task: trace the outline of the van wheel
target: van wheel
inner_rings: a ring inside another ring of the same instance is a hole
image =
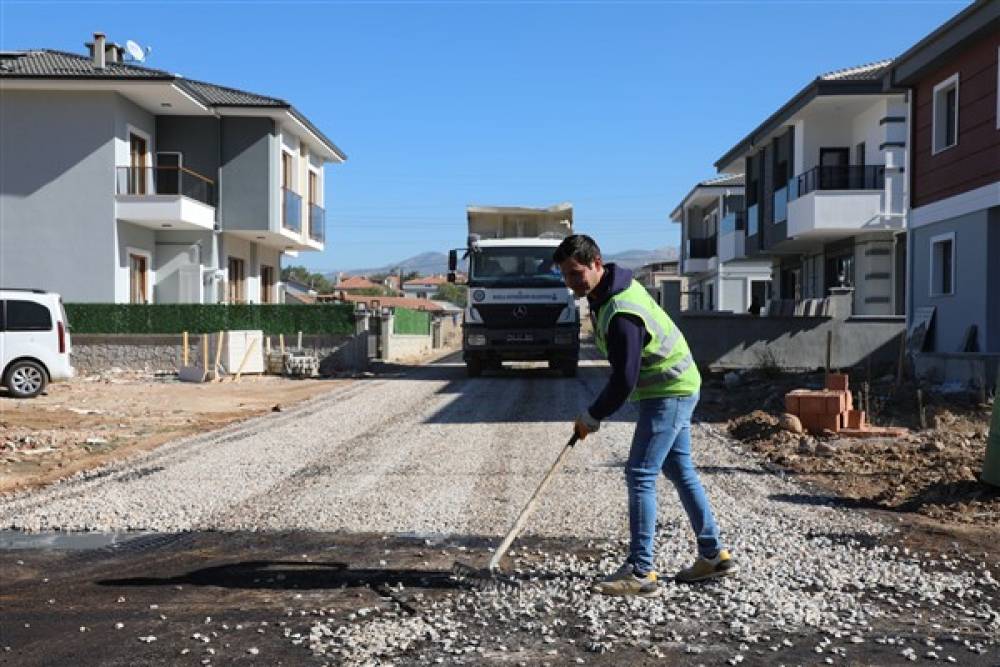
[[[576,377],[578,369],[578,360],[574,359],[569,359],[564,361],[561,369],[563,376],[569,378]]]
[[[7,372],[4,384],[15,398],[31,398],[36,396],[44,390],[47,384],[47,375],[45,370],[39,363],[28,360],[22,360],[11,365]]]

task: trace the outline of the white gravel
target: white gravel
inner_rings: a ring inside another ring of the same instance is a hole
[[[473,661],[505,655],[521,634],[539,635],[556,655],[571,634],[586,636],[586,649],[600,653],[624,642],[646,648],[654,657],[664,641],[694,654],[731,642],[731,665],[750,649],[783,650],[793,632],[806,628],[826,639],[815,646],[817,661],[862,655],[866,643],[896,641],[885,627],[917,628],[931,636],[978,634],[989,639],[964,645],[941,638],[948,651],[918,645],[914,655],[996,651],[1000,636],[999,587],[984,565],[970,569],[931,554],[913,554],[877,544],[892,528],[859,512],[829,507],[792,482],[763,470],[725,435],[704,424],[695,427],[695,456],[726,540],[741,564],[741,575],[706,587],[667,585],[657,598],[626,601],[596,597],[587,592],[588,581],[620,564],[628,528],[622,468],[631,436],[634,413],[628,408],[575,451],[525,532],[538,536],[574,538],[606,546],[604,558],[584,561],[571,554],[529,554],[533,570],[554,578],[527,583],[515,594],[453,593],[418,615],[383,609],[349,620],[324,619],[314,623],[310,636],[296,639],[338,664],[420,657]],[[29,530],[313,530],[498,537],[505,531],[568,436],[570,420],[602,383],[601,375],[584,371],[578,379],[557,379],[541,372],[467,380],[456,365],[439,364],[404,377],[361,381],[288,410],[166,446],[133,461],[78,476],[44,490],[0,499],[0,526]],[[660,571],[669,574],[688,563],[694,551],[690,530],[672,489],[662,484],[657,560]]]

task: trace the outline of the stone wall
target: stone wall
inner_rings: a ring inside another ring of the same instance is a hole
[[[182,335],[142,335],[80,334],[72,336],[71,361],[78,374],[106,372],[113,368],[141,371],[177,371],[182,359]],[[361,370],[367,369],[366,334],[356,336],[342,335],[337,336],[303,335],[303,348],[305,352],[317,355],[321,359],[320,368],[321,375],[340,371]],[[201,335],[191,335],[189,343],[189,364],[196,365],[201,363]],[[285,339],[286,349],[292,349],[297,343],[297,337],[291,336]],[[278,349],[278,336],[271,336],[272,349]]]

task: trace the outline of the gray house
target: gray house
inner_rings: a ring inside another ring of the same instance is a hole
[[[324,166],[347,160],[342,151],[293,106],[283,100],[189,79],[123,61],[123,50],[97,33],[86,56],[50,50],[0,53],[0,286],[54,289],[68,302],[169,303],[269,303],[283,300],[279,279],[283,254],[323,250],[325,243]]]

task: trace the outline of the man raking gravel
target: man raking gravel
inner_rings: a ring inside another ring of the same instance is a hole
[[[691,583],[735,573],[736,563],[722,544],[712,510],[691,459],[691,416],[698,401],[701,379],[686,342],[679,329],[626,268],[603,263],[599,246],[587,235],[571,235],[560,244],[553,255],[567,285],[579,297],[588,297],[596,345],[611,363],[611,375],[605,387],[588,409],[577,417],[574,428],[580,441],[599,429],[601,422],[620,408],[628,399],[638,402],[639,416],[626,467],[629,509],[630,545],[628,558],[618,570],[593,586],[594,592],[621,596],[654,594],[659,586],[653,562],[653,545],[657,511],[656,482],[660,471],[673,483],[697,538],[698,556],[693,565],[676,574],[676,580]]]

